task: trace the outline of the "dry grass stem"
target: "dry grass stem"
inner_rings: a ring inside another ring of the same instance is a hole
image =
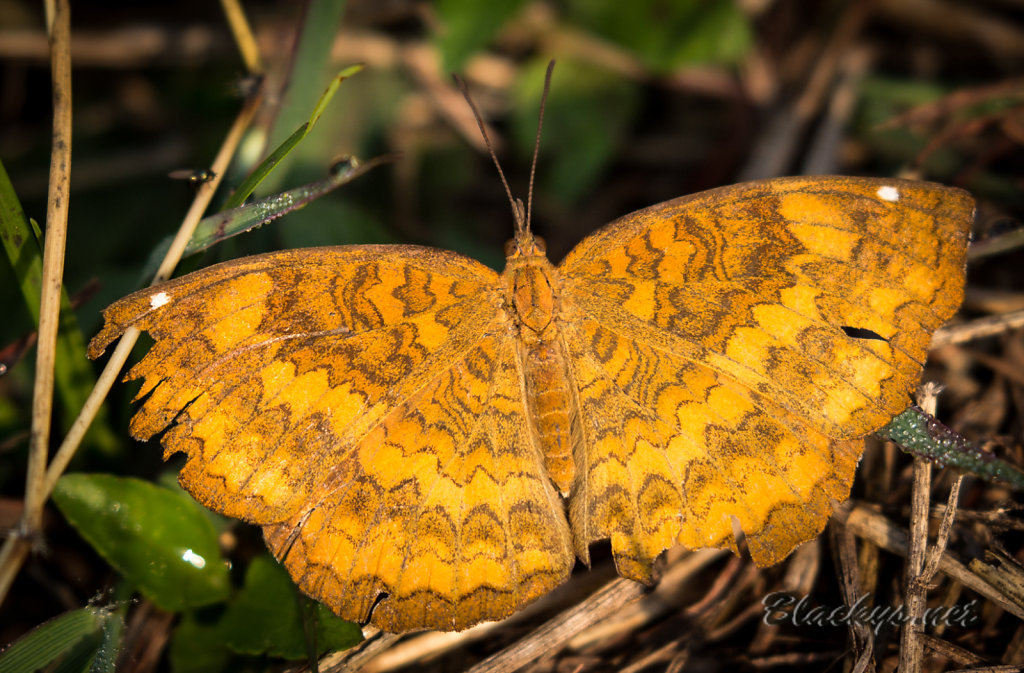
[[[140,332],[131,328],[123,336],[49,466],[46,465],[46,449],[49,439],[47,419],[45,433],[33,441],[31,455],[26,493],[26,531],[35,530],[31,522],[41,516],[42,507],[69,463],[128,357]],[[226,137],[211,167],[215,178],[200,185],[191,206],[180,227],[154,278],[154,283],[168,279],[180,258],[195,228],[209,204],[263,98],[258,92],[247,100]],[[65,24],[63,38],[55,37],[54,94],[55,103],[55,138],[54,151],[70,152],[70,63],[67,44],[70,38],[70,23],[66,13],[67,0],[60,0],[54,23],[55,36],[60,36],[62,20]],[[50,373],[48,398],[52,398],[52,353],[49,357],[49,367],[44,359],[44,342],[49,338],[56,344],[56,317],[59,312],[60,282],[59,268],[56,276],[49,270],[55,262],[47,263],[47,250],[59,244],[60,261],[63,257],[63,232],[51,233],[51,222],[56,222],[59,211],[48,211],[46,245],[44,252],[44,274],[43,303],[40,325],[40,358],[37,371]],[[26,557],[29,543],[25,536],[11,536],[0,550],[0,603]],[[62,191],[57,191],[57,207],[63,209],[66,228],[67,190],[68,179],[65,175]],[[66,135],[61,135],[57,126],[59,108],[56,104],[66,100]],[[43,323],[48,313],[52,313],[52,337],[44,336]],[[64,61],[59,67],[56,62],[57,45],[63,44]],[[58,96],[59,72],[65,70],[66,86]],[[56,293],[48,312],[47,289]],[[70,158],[62,155],[64,173],[70,168]]]
[[[849,510],[840,510],[836,515],[837,519],[848,527],[856,535],[890,552],[904,557],[908,554],[909,544],[905,530],[884,516],[862,505],[856,505]],[[942,555],[939,564],[939,571],[975,591],[1007,611],[1024,620],[1024,606],[1015,604],[1006,597],[1003,592],[994,587],[976,572],[970,570],[948,552]]]
[[[627,604],[642,596],[645,590],[642,584],[620,578],[609,582],[606,586],[578,605],[556,616],[522,640],[483,661],[470,669],[468,673],[511,673],[547,654],[557,651],[579,633],[620,610]]]
[[[221,0],[221,5],[232,32],[234,39],[247,70],[250,75],[261,74],[265,71],[255,37],[244,12],[238,0]]]
[[[1024,327],[1024,310],[981,318],[959,325],[945,327],[940,329],[933,335],[931,347],[936,348],[952,344],[964,343],[985,337],[1004,334],[1010,331]]]
[[[46,500],[45,482],[53,411],[54,371],[55,366],[70,190],[72,101],[70,47],[70,9],[68,0],[55,0],[46,5],[50,38],[53,114],[50,172],[45,236],[44,240],[42,285],[28,465],[26,478],[24,511],[18,532],[6,539],[0,553],[0,603],[6,595],[40,528],[43,506]]]

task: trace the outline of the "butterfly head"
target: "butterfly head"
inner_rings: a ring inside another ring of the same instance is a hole
[[[505,255],[508,261],[524,259],[534,257],[542,257],[546,258],[546,243],[544,239],[527,230],[520,230],[516,232],[515,238],[506,241],[504,249]]]
[[[504,250],[507,261],[541,257],[546,259],[546,242],[540,237],[533,234],[530,230],[529,211],[520,199],[511,200],[513,211],[515,235],[513,239],[506,241]]]

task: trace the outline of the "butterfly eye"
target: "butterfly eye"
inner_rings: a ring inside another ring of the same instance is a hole
[[[537,251],[541,253],[545,253],[547,248],[546,241],[542,238],[538,236],[534,236],[534,243]]]
[[[516,250],[516,243],[514,239],[510,239],[505,242],[504,247],[504,253],[506,257],[510,257]]]

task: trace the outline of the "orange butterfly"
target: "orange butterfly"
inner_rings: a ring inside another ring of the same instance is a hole
[[[567,580],[575,558],[588,562],[588,544],[608,537],[620,575],[649,583],[654,558],[676,542],[691,547],[735,547],[734,533],[742,528],[755,563],[773,564],[822,530],[836,502],[847,498],[863,436],[879,428],[905,407],[920,375],[931,335],[961,304],[972,201],[963,191],[929,183],[848,177],[796,177],[740,184],[673,200],[625,216],[586,238],[556,267],[547,260],[541,240],[520,223],[501,274],[457,253],[414,246],[349,246],[285,251],[226,262],[130,295],[105,310],[106,325],[88,347],[93,358],[131,325],[150,332],[156,344],[127,377],[144,379],[144,401],[130,428],[142,440],[164,431],[165,457],[180,451],[189,456],[179,480],[204,506],[262,526],[268,545],[302,589],[347,619],[372,622],[384,630],[457,629],[508,615]]]

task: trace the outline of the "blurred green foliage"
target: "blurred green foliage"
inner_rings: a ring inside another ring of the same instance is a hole
[[[569,60],[562,60],[556,68],[556,82],[549,94],[545,111],[541,148],[544,161],[536,189],[567,204],[574,204],[590,191],[613,159],[638,109],[640,91],[636,84],[597,67]],[[514,89],[513,137],[522,156],[529,157],[534,150],[538,116],[548,61],[539,59],[525,65]],[[600,114],[579,114],[581,110],[601,110]]]
[[[442,66],[446,72],[456,72],[461,70],[470,56],[490,44],[502,27],[520,11],[526,4],[525,0],[494,0],[490,2],[481,2],[474,0],[439,0],[434,7],[442,27],[434,41],[442,60]]]
[[[636,56],[654,73],[665,74],[687,65],[736,64],[746,53],[754,40],[748,19],[733,1],[682,0],[635,0],[629,3],[618,0],[568,0],[568,13],[573,23],[622,47]]]
[[[303,631],[304,607],[310,606],[315,625],[310,635],[315,642],[315,649],[318,655],[330,650],[344,649],[360,642],[363,636],[358,626],[337,617],[324,605],[310,601],[299,593],[284,568],[270,557],[265,555],[253,559],[246,570],[245,583],[229,605],[220,623],[225,642],[230,649],[238,653],[263,654],[290,659],[301,659],[307,655],[307,634]]]

